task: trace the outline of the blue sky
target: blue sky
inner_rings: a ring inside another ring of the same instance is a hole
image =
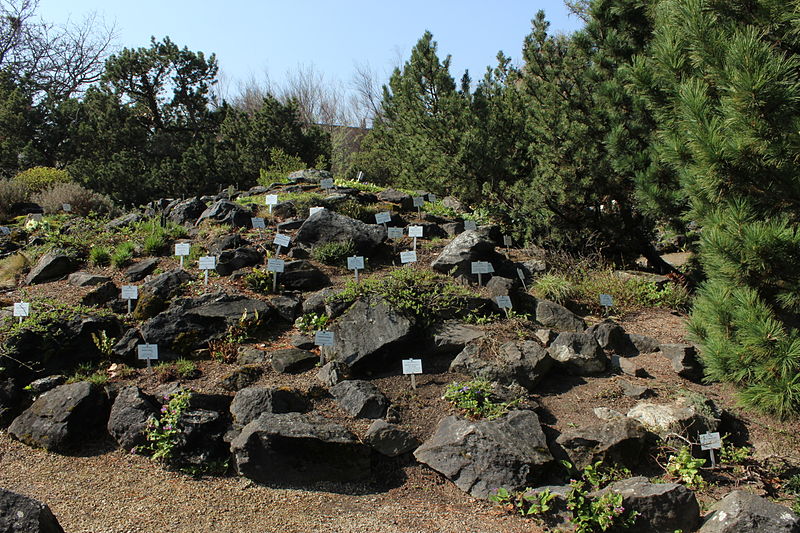
[[[206,53],[216,53],[221,70],[230,87],[251,77],[262,79],[265,71],[273,82],[280,84],[287,71],[297,69],[298,65],[311,66],[325,77],[347,83],[357,64],[369,65],[384,81],[398,61],[408,59],[411,49],[426,29],[431,31],[439,45],[440,58],[450,53],[453,58],[451,72],[457,80],[467,67],[474,80],[482,76],[486,66],[494,65],[497,52],[501,50],[518,62],[524,36],[530,32],[530,22],[537,10],[544,9],[554,31],[569,32],[580,27],[580,19],[569,15],[561,0],[498,0],[494,2],[475,0],[406,0],[393,2],[358,0],[323,1],[319,0],[211,1],[163,0],[40,0],[38,12],[43,19],[56,24],[94,12],[117,25],[119,46],[135,48],[148,45],[151,34],[158,39],[168,35],[179,46]]]

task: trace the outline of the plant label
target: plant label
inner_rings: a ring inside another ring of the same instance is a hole
[[[280,234],[276,234],[273,241],[275,245],[287,248],[290,246],[290,238],[288,235]]]
[[[424,204],[424,197],[422,196],[414,196],[413,198],[412,196],[413,206],[419,208],[423,206]]]
[[[312,216],[317,213],[324,210],[325,208],[321,206],[316,206],[314,207],[310,207],[309,210],[309,216]]]
[[[485,274],[489,273],[488,267],[490,263],[481,261],[471,262],[471,274]]]
[[[599,298],[600,302],[600,305],[604,307],[612,307],[613,305],[613,298],[611,295],[605,294],[601,294]]]
[[[387,234],[388,238],[393,239],[399,239],[403,238],[404,234],[403,228],[399,227],[387,227]]]
[[[464,223],[464,227],[465,231],[472,230],[472,231],[477,230],[477,225],[475,221],[473,220],[465,220]]]
[[[267,262],[267,270],[273,272],[280,273],[284,272],[285,261],[281,259],[270,258]]]
[[[190,243],[175,243],[175,256],[189,256],[191,251],[191,247]]]
[[[332,331],[328,331],[320,330],[315,333],[314,343],[318,346],[334,346],[334,334]]]
[[[504,246],[507,248],[511,246],[512,246],[512,237],[508,235],[504,235],[503,238]]]
[[[719,432],[715,432],[711,433],[699,434],[699,439],[702,450],[706,450],[721,449],[721,437]]]
[[[359,171],[356,177],[356,181],[360,182],[363,178],[363,171]]]
[[[376,213],[375,216],[376,224],[385,224],[390,222],[391,220],[391,213],[389,212],[379,212],[381,213]]]
[[[265,196],[265,204],[268,205],[273,206],[278,204],[278,195],[276,194],[270,194]]]
[[[331,178],[325,178],[320,181],[320,186],[324,189],[330,189],[334,188],[334,180]]]
[[[493,274],[495,271],[491,262],[486,262],[486,265],[487,273]]]
[[[422,374],[422,359],[407,359],[402,361],[402,369],[404,375],[415,374]]]
[[[212,270],[216,268],[216,256],[204,256],[199,258],[198,262],[200,270]]]
[[[132,285],[123,285],[121,288],[121,299],[131,300],[138,299],[138,286]]]
[[[495,300],[496,300],[498,307],[502,309],[510,309],[513,307],[510,296],[506,295],[499,295],[501,296],[496,296]]]
[[[24,302],[15,302],[13,305],[13,316],[23,318],[21,317],[26,317],[30,316],[30,303]]]
[[[71,204],[65,203],[61,205],[64,212],[70,212],[72,211],[72,207]]]
[[[141,344],[137,346],[137,354],[139,360],[145,360],[149,361],[158,359],[158,344]]]
[[[265,221],[263,217],[252,217],[251,220],[252,225],[253,229],[265,229]]]
[[[408,226],[408,236],[411,237],[423,237],[423,226]]]
[[[517,273],[520,280],[524,283],[525,281],[525,275],[522,269],[521,268],[517,268]]]
[[[347,263],[348,269],[353,270],[359,269],[362,270],[364,269],[364,256],[353,256],[347,258]]]
[[[405,252],[401,252],[400,255],[401,263],[403,264],[412,263],[417,261],[417,255],[416,251],[407,251]]]
[[[428,196],[428,202],[433,203],[435,203],[437,199],[436,195],[431,193],[430,193],[426,196]]]

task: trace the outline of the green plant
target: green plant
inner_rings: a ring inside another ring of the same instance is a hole
[[[300,317],[295,321],[295,325],[302,333],[309,333],[325,329],[330,317],[325,314],[307,313]]]
[[[111,259],[111,254],[107,246],[99,245],[94,245],[89,251],[89,261],[92,265],[97,266],[105,266],[109,264]]]
[[[28,187],[23,183],[12,180],[4,179],[0,179],[0,219],[8,217],[12,215],[11,208],[16,204],[28,201],[30,194]]]
[[[258,311],[254,311],[251,316],[246,309],[236,323],[229,326],[224,338],[216,339],[209,342],[209,349],[215,359],[228,363],[234,362],[238,354],[238,345],[248,341],[253,332],[262,325],[262,319]]]
[[[431,202],[425,201],[422,208],[427,214],[447,219],[456,219],[459,215],[455,210],[446,206],[440,202]]]
[[[330,265],[335,265],[343,263],[347,257],[352,256],[356,250],[353,241],[349,240],[341,242],[330,242],[316,246],[312,249],[311,256],[315,261]]]
[[[691,448],[688,446],[684,446],[679,449],[677,453],[670,456],[665,467],[665,469],[668,475],[691,488],[696,489],[702,488],[705,484],[701,471],[701,467],[705,464],[706,460],[701,458],[694,458],[691,453]]]
[[[67,383],[73,383],[85,381],[97,386],[101,386],[107,383],[110,379],[107,373],[97,369],[96,365],[90,362],[78,364],[72,375],[67,378]]]
[[[160,255],[166,246],[166,241],[163,235],[159,234],[151,234],[146,237],[143,243],[142,249],[145,254],[153,256]]]
[[[569,300],[577,293],[573,282],[565,276],[557,274],[545,274],[534,281],[532,289],[534,294],[539,297],[553,301],[557,303],[562,304]]]
[[[475,311],[471,311],[464,319],[465,322],[470,324],[483,325],[491,324],[500,318],[499,315],[493,314],[483,315]]]
[[[337,178],[333,181],[337,187],[346,188],[350,188],[365,192],[377,193],[383,190],[383,188],[379,186],[369,183],[365,182],[361,182],[354,180],[350,180]]]
[[[509,491],[504,488],[498,488],[496,493],[490,496],[489,500],[500,505],[508,511],[515,511],[524,516],[539,515],[545,513],[551,509],[550,501],[556,496],[547,489],[539,492],[535,492],[531,489],[527,488],[523,491]]]
[[[179,358],[175,363],[175,369],[178,376],[183,379],[193,379],[198,377],[200,373],[196,363],[190,360]]]
[[[608,491],[598,496],[592,494],[615,480],[630,476],[629,470],[612,465],[606,465],[601,461],[586,466],[582,471],[575,473],[572,464],[566,461],[561,463],[577,476],[570,481],[570,490],[567,495],[567,508],[572,514],[571,522],[577,533],[590,533],[606,531],[611,528],[626,528],[632,526],[639,513],[632,510],[626,512],[622,504],[624,499],[620,493]]]
[[[134,243],[129,241],[121,242],[115,249],[114,252],[111,256],[111,264],[117,268],[121,268],[129,263],[133,259],[134,253],[136,247]]]
[[[733,465],[741,465],[747,462],[752,456],[752,449],[746,446],[738,447],[728,442],[725,436],[722,440],[722,446],[720,450],[720,459],[722,463]]]
[[[2,259],[0,259],[0,285],[15,285],[17,280],[20,278],[25,270],[30,264],[26,256],[20,253],[16,253]]]
[[[30,192],[34,193],[46,190],[58,184],[71,183],[72,179],[67,171],[50,167],[44,167],[41,166],[28,169],[16,174],[13,178],[14,182],[24,185]]]
[[[284,183],[288,182],[287,177],[291,172],[305,169],[307,166],[299,156],[287,154],[283,149],[277,147],[269,149],[269,161],[272,163],[265,169],[260,169],[258,181],[259,185],[268,186],[273,183]]]
[[[505,402],[498,401],[493,392],[493,384],[487,380],[478,378],[467,382],[454,382],[448,385],[443,398],[457,408],[463,411],[471,418],[480,418],[493,419],[503,415],[520,403],[521,399]]]
[[[58,183],[33,195],[32,200],[42,206],[46,213],[51,214],[61,212],[64,204],[69,204],[71,209],[70,213],[82,216],[87,216],[91,213],[110,215],[117,212],[113,202],[109,197],[95,192],[76,183]]]
[[[183,389],[165,397],[166,403],[161,409],[161,416],[157,418],[152,417],[148,419],[145,434],[147,444],[136,450],[149,452],[153,460],[168,465],[172,464],[174,457],[174,450],[177,445],[181,431],[179,426],[181,417],[188,407],[191,396],[190,391]]]
[[[254,267],[251,272],[245,275],[244,280],[248,289],[261,293],[267,293],[272,291],[274,274],[272,271],[257,269],[259,268]]]
[[[109,358],[113,355],[113,348],[117,341],[116,338],[108,336],[106,330],[102,330],[98,333],[92,333],[91,337],[98,350],[104,357]]]

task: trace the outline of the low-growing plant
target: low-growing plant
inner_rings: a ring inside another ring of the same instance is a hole
[[[722,446],[720,450],[720,461],[723,463],[733,465],[740,465],[744,464],[750,460],[752,456],[752,449],[746,446],[738,447],[727,441],[727,436],[722,438]]]
[[[327,314],[307,313],[300,317],[295,321],[295,325],[302,333],[311,333],[320,330],[324,330],[329,320],[329,316]]]
[[[26,256],[20,253],[16,253],[0,260],[0,285],[14,286],[26,269],[30,264]]]
[[[16,204],[29,201],[30,196],[30,191],[25,184],[12,180],[4,179],[0,179],[0,220],[10,217],[12,214],[12,207]]]
[[[102,330],[98,333],[92,333],[91,337],[98,350],[104,357],[109,358],[113,355],[113,349],[117,341],[117,339],[113,337],[109,337],[105,330]]]
[[[265,269],[261,269],[254,267],[251,272],[245,275],[244,280],[247,287],[251,290],[261,293],[267,293],[272,291],[274,273]]]
[[[422,208],[427,214],[447,219],[455,219],[460,215],[453,209],[446,206],[439,201],[433,202],[425,201]]]
[[[262,318],[256,310],[250,315],[246,309],[236,323],[228,327],[228,330],[223,338],[213,340],[209,342],[209,349],[213,357],[221,362],[230,363],[234,362],[238,354],[238,346],[243,343],[249,340],[254,331],[262,325]]]
[[[452,382],[446,389],[443,399],[449,402],[456,408],[461,410],[468,416],[472,418],[480,418],[493,419],[505,414],[513,407],[521,403],[520,399],[504,402],[497,399],[493,392],[493,384],[487,380],[478,378],[473,380],[464,382]]]
[[[665,469],[668,475],[673,478],[691,488],[698,489],[705,486],[705,481],[702,476],[701,467],[705,464],[706,460],[701,458],[694,458],[691,453],[691,448],[688,446],[682,446],[677,452],[669,457]]]
[[[620,493],[612,491],[608,491],[598,497],[592,494],[613,481],[630,475],[629,471],[612,466],[604,465],[602,461],[588,465],[570,481],[570,490],[567,495],[567,508],[572,514],[571,523],[575,528],[576,533],[592,533],[606,531],[612,528],[624,529],[632,526],[639,514],[633,510],[626,510],[622,504],[624,499]],[[574,467],[568,462],[562,462],[572,471]]]
[[[184,358],[179,358],[175,363],[175,369],[178,376],[183,379],[193,379],[197,378],[201,374],[195,362]]]
[[[311,256],[315,261],[330,265],[338,265],[343,263],[347,257],[352,256],[356,250],[353,241],[350,240],[341,242],[332,242],[326,243],[316,246],[312,249]]]
[[[377,193],[383,190],[383,188],[379,186],[370,183],[344,179],[336,178],[333,183],[338,187],[346,188],[350,188],[365,192]]]
[[[490,225],[495,223],[490,211],[489,208],[484,207],[480,207],[475,209],[470,213],[465,213],[460,216],[465,220],[470,220],[475,221],[478,226],[485,225]]]
[[[532,289],[533,293],[538,297],[553,301],[562,305],[569,300],[576,294],[576,290],[573,281],[562,275],[550,273],[537,278],[534,282]]]
[[[94,363],[89,362],[79,364],[73,373],[67,378],[67,383],[73,383],[85,381],[97,386],[101,386],[107,383],[110,379],[107,373],[98,369]]]
[[[103,245],[95,245],[90,248],[89,253],[89,261],[91,265],[98,266],[106,266],[110,264],[111,258],[111,254],[108,247]]]
[[[136,246],[133,242],[125,241],[118,245],[111,256],[111,264],[117,268],[121,268],[128,264],[133,259]]]
[[[156,418],[151,417],[148,421],[144,434],[148,443],[135,451],[142,451],[150,454],[152,459],[167,465],[172,465],[174,458],[174,450],[177,445],[181,431],[179,427],[180,418],[189,406],[191,395],[190,391],[183,389],[163,398],[168,402],[162,407],[160,416]]]
[[[522,516],[529,517],[544,514],[552,508],[550,502],[556,496],[549,489],[545,489],[539,492],[534,493],[531,488],[527,488],[523,491],[510,491],[504,488],[498,488],[496,493],[490,496],[489,500],[499,505],[511,513],[515,511]]]

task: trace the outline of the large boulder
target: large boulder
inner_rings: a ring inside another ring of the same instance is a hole
[[[476,497],[486,498],[496,489],[502,487],[512,490],[520,490],[533,485],[553,462],[553,458],[548,449],[545,437],[536,414],[531,411],[513,411],[502,417],[494,420],[470,421],[454,416],[449,416],[440,421],[433,435],[414,452],[416,459],[444,475],[461,489]]]
[[[217,201],[211,206],[203,211],[194,225],[198,225],[205,220],[210,220],[218,223],[230,225],[236,227],[249,227],[251,223],[252,212],[238,204],[227,200],[222,199]]]
[[[276,414],[294,412],[306,412],[309,408],[308,400],[298,391],[284,388],[272,388],[253,386],[239,390],[234,397],[230,407],[230,411],[235,425],[242,427],[248,424],[257,418],[263,413],[272,413]]]
[[[264,413],[243,428],[241,432],[231,443],[231,451],[237,473],[259,482],[270,483],[303,483],[317,481],[331,481],[344,482],[362,480],[370,476],[371,450],[349,431],[319,415],[292,413],[278,414]]]
[[[134,317],[138,320],[143,320],[154,316],[164,310],[167,306],[167,302],[179,294],[181,289],[184,284],[192,280],[191,274],[182,268],[177,268],[158,275],[154,277],[142,284],[139,290],[139,295],[134,312]]]
[[[25,282],[28,285],[38,284],[62,278],[73,272],[76,267],[76,263],[69,256],[62,252],[58,251],[54,251],[44,254],[26,277]]]
[[[788,508],[784,506],[744,491],[733,491],[715,505],[699,530],[700,533],[800,533],[800,517]]]
[[[146,258],[132,265],[125,270],[124,276],[127,281],[132,282],[140,281],[153,272],[156,268],[159,262],[159,258]]]
[[[583,376],[596,374],[604,372],[607,366],[607,357],[593,336],[589,333],[561,332],[548,349],[551,356],[568,372],[574,375]]]
[[[376,355],[386,351],[393,345],[409,339],[414,331],[414,322],[395,310],[382,298],[373,296],[357,301],[328,329],[334,332],[334,346],[323,346],[321,350],[325,360],[337,360],[353,367],[363,365]]]
[[[367,255],[379,245],[386,237],[386,229],[381,225],[370,225],[326,209],[323,209],[308,217],[299,229],[295,236],[294,243],[299,246],[307,248],[333,242],[343,242],[352,241],[358,254]]]
[[[381,391],[372,383],[362,380],[344,380],[331,387],[330,391],[341,408],[351,416],[358,418],[378,419],[384,416],[389,405],[389,401]]]
[[[486,331],[481,327],[469,325],[457,320],[451,320],[438,323],[431,332],[432,342],[431,353],[457,353],[461,351],[469,344],[473,341],[486,336]]]
[[[628,418],[622,418],[609,421],[602,424],[570,429],[561,434],[556,441],[566,452],[571,462],[576,468],[581,469],[598,461],[602,461],[612,464],[619,464],[632,468],[638,465],[642,453],[644,449],[647,431],[639,422]]]
[[[62,452],[84,443],[87,437],[98,433],[104,428],[108,415],[108,398],[89,382],[77,382],[56,387],[38,398],[34,403],[14,420],[8,428],[9,434],[22,442],[31,446],[44,448],[50,451]]]
[[[586,328],[585,321],[564,307],[554,302],[546,300],[537,300],[536,307],[536,321],[544,326],[558,331],[569,332],[583,332]]]
[[[457,277],[474,277],[471,273],[471,263],[478,261],[489,261],[497,270],[499,264],[504,261],[503,257],[495,251],[496,242],[490,237],[489,229],[467,230],[460,234],[449,243],[431,264],[431,268],[438,272],[453,275]]]
[[[389,188],[378,192],[377,199],[383,202],[397,204],[402,211],[409,211],[413,209],[413,199],[409,194]]]
[[[262,262],[264,257],[262,253],[254,248],[250,247],[242,247],[223,251],[218,257],[215,270],[221,276],[229,276],[235,271],[245,267],[257,265]]]
[[[271,353],[271,365],[274,371],[280,373],[300,373],[313,368],[320,358],[314,353],[310,351],[293,348],[287,348],[285,349],[277,350]]]
[[[506,385],[516,383],[531,391],[553,366],[553,360],[545,349],[539,344],[533,341],[511,341],[500,346],[496,354],[479,342],[470,343],[460,352],[452,362],[449,368],[450,372],[461,372],[477,377],[499,382]]]
[[[178,433],[175,438],[170,461],[177,466],[203,469],[215,463],[219,464],[228,459],[228,447],[223,438],[229,426],[228,417],[223,413],[209,409],[197,408],[184,411],[179,418],[177,427]]]
[[[703,378],[703,368],[697,356],[697,352],[694,346],[686,344],[674,343],[660,344],[660,351],[670,362],[674,371],[683,378],[698,382]]]
[[[176,224],[183,225],[191,225],[202,215],[206,208],[206,204],[198,197],[180,201],[169,209],[167,218]]]
[[[331,283],[328,276],[308,261],[304,260],[297,260],[285,263],[284,272],[279,274],[279,283],[285,288],[291,290],[310,291],[317,290]]]
[[[387,422],[379,418],[369,427],[365,436],[364,441],[380,453],[389,457],[396,457],[413,450],[419,445],[419,441],[411,434],[395,425]]]
[[[158,406],[154,399],[144,393],[137,387],[132,385],[123,388],[118,393],[113,403],[107,425],[108,432],[123,450],[130,450],[146,442],[145,434],[148,418],[158,416]]]
[[[682,485],[673,483],[650,483],[646,477],[635,477],[615,482],[600,491],[595,495],[599,495],[609,492],[615,492],[621,494],[623,498],[622,506],[627,510],[636,511],[638,515],[633,525],[624,531],[634,533],[673,533],[677,531],[689,532],[694,531],[700,519],[700,510],[699,505],[693,492]],[[744,530],[734,530],[739,532]]]
[[[63,529],[47,505],[35,499],[4,489],[0,488],[0,531],[4,533],[64,533]]]

